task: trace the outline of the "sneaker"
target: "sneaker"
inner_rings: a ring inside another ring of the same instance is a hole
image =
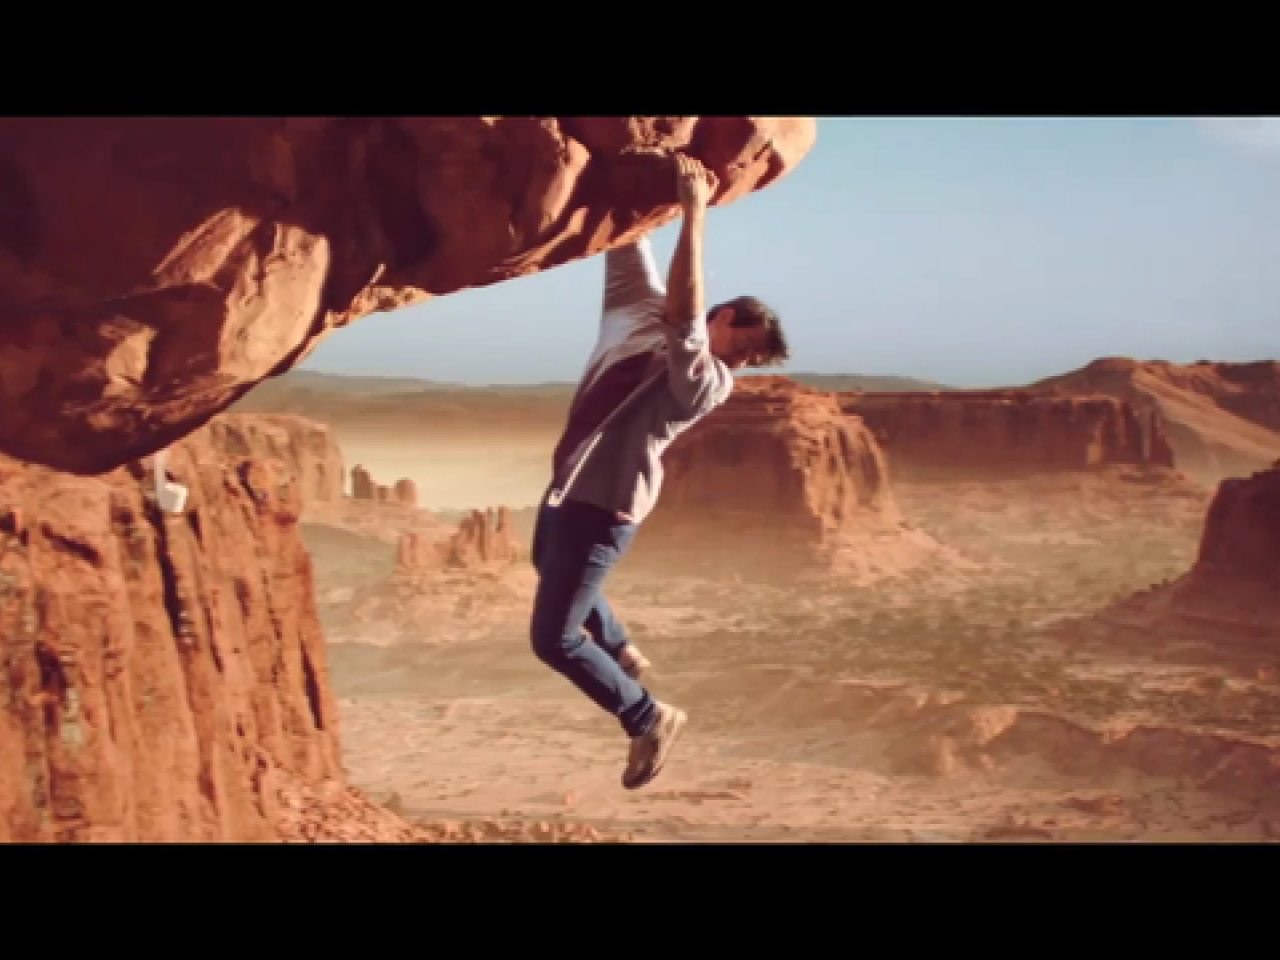
[[[656,705],[656,720],[648,732],[632,739],[627,764],[622,776],[622,785],[629,790],[634,790],[652,781],[662,769],[674,744],[687,720],[686,712],[658,701]]]
[[[645,656],[633,644],[626,644],[620,656],[619,663],[625,673],[634,680],[639,680],[640,676],[652,666]]]

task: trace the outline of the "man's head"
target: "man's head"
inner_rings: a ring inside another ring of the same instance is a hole
[[[788,359],[789,351],[777,314],[760,300],[749,296],[744,296],[715,305],[708,313],[708,324],[711,352],[731,369],[780,365]]]

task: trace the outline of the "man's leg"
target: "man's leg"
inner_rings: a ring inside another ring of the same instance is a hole
[[[539,580],[531,626],[531,644],[538,657],[577,686],[601,708],[618,717],[628,736],[636,737],[646,732],[656,717],[656,705],[649,693],[625,672],[605,646],[592,642],[583,634],[587,619],[600,602],[603,582],[634,536],[634,527],[619,523],[606,512],[588,505],[568,501],[551,511],[542,512],[539,532]],[[609,629],[601,630],[606,644],[615,638]]]
[[[584,622],[584,627],[594,642],[613,658],[633,680],[638,680],[641,674],[650,667],[649,661],[628,641],[625,630],[609,606],[601,592]],[[544,531],[554,519],[555,508],[547,504],[545,494],[536,517],[530,555],[533,566],[541,574],[541,564],[545,539]]]
[[[607,652],[616,661],[620,660],[622,652],[627,644],[627,638],[625,629],[612,610],[601,590],[598,595],[584,622],[585,629],[595,643]]]
[[[585,621],[585,628],[595,643],[607,652],[632,679],[637,679],[650,666],[649,662],[629,640],[625,629],[601,592]]]

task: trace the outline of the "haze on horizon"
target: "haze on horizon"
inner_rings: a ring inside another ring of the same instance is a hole
[[[792,362],[780,372],[899,375],[966,387],[1018,385],[1073,369],[1099,356],[1124,355],[1141,359],[1247,361],[1280,357],[1280,118],[831,118],[820,118],[816,147],[787,177],[759,193],[710,213],[705,256],[710,303],[741,293],[757,294],[781,310],[792,347]],[[418,378],[478,385],[576,381],[596,336],[603,272],[602,255],[536,275],[365,318],[319,345],[302,368],[350,375]],[[674,222],[652,235],[664,276],[679,228]]]

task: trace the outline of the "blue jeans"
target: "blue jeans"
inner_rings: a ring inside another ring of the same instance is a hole
[[[617,661],[627,641],[625,631],[602,594],[603,581],[634,540],[636,525],[621,521],[607,511],[586,503],[565,500],[556,508],[543,501],[536,523],[530,557],[540,576],[531,621],[531,644],[537,657],[566,678],[604,710],[618,717],[628,736],[643,735],[655,719],[655,704],[648,692],[624,672]]]

